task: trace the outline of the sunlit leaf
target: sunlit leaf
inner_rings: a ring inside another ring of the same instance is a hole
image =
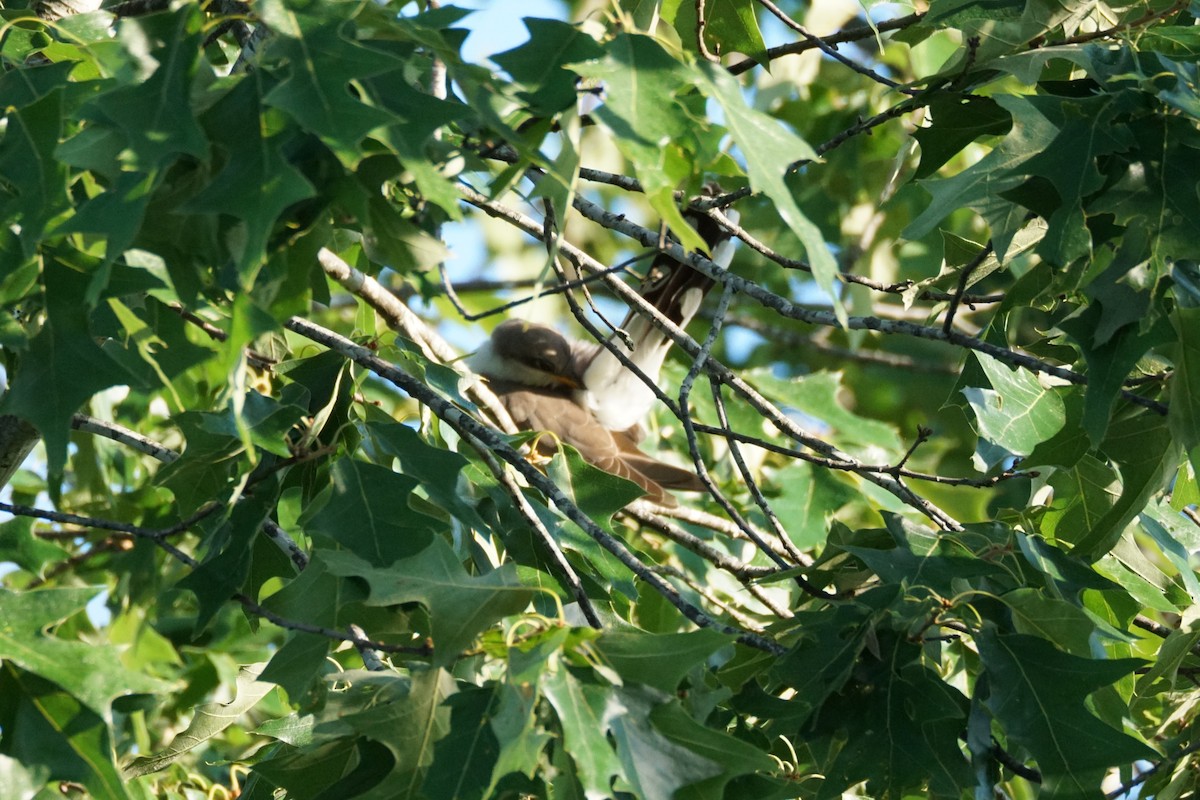
[[[151,694],[168,690],[170,684],[152,677],[128,670],[121,663],[118,651],[112,646],[97,647],[82,641],[71,641],[52,635],[48,629],[82,610],[97,593],[95,589],[64,589],[19,593],[0,589],[0,616],[4,621],[0,634],[0,657],[61,687],[99,719],[109,719],[112,699],[134,693]]]
[[[533,593],[516,579],[515,570],[508,566],[480,576],[469,575],[444,540],[438,538],[416,555],[396,561],[386,568],[376,568],[346,552],[327,552],[323,557],[330,571],[338,575],[359,577],[366,580],[372,590],[367,603],[375,605],[390,605],[418,601],[428,610],[431,618],[435,663],[449,664],[483,631],[502,618],[519,612],[527,606]]]

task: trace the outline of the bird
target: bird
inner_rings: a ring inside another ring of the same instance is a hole
[[[601,343],[572,341],[551,327],[512,317],[498,325],[484,344],[464,361],[473,372],[485,378],[519,429],[553,433],[536,441],[536,451],[547,457],[557,451],[556,439],[574,447],[589,464],[640,485],[649,501],[668,507],[678,505],[670,491],[703,491],[706,487],[695,472],[657,460],[637,447],[643,437],[641,422],[653,405],[656,394]],[[709,277],[660,253],[639,289],[644,298],[674,323],[683,327],[694,317],[713,282]],[[645,318],[632,311],[620,327],[625,336],[614,333],[609,344],[618,349],[651,380],[657,383],[672,341]],[[730,235],[707,216],[694,215],[692,221],[708,245],[715,263],[726,267],[733,256]]]

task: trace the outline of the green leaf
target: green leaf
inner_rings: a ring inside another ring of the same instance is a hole
[[[965,97],[951,93],[938,93],[932,96],[928,109],[932,125],[919,128],[913,134],[921,148],[921,161],[915,176],[919,179],[927,178],[972,142],[986,136],[1004,135],[1011,128],[1012,117],[990,98],[974,96]]]
[[[626,688],[614,690],[609,696],[605,722],[614,740],[625,776],[635,796],[649,800],[673,800],[681,788],[722,775],[724,770],[721,764],[687,746],[698,743],[684,738],[682,742],[663,735],[652,723],[654,709],[660,704],[647,693]]]
[[[250,290],[266,254],[268,241],[276,221],[285,209],[315,194],[313,187],[303,175],[284,159],[283,151],[291,130],[270,138],[266,137],[259,80],[247,79],[238,84],[204,114],[202,121],[221,157],[221,169],[204,188],[181,206],[180,211],[187,213],[229,214],[242,220],[244,226],[238,237],[234,254],[242,291]]]
[[[258,680],[263,664],[245,666],[239,672],[235,698],[227,703],[209,703],[196,708],[191,722],[185,730],[175,735],[167,748],[151,756],[137,758],[122,771],[126,779],[132,779],[164,769],[188,752],[203,745],[240,719],[256,706],[260,700],[275,688],[273,683]]]
[[[362,157],[361,140],[372,131],[396,122],[395,116],[386,110],[368,104],[350,92],[350,82],[398,70],[402,63],[386,52],[363,46],[344,34],[349,29],[337,15],[346,13],[348,6],[333,4],[326,7],[311,5],[305,11],[317,12],[320,16],[311,16],[288,9],[281,14],[263,56],[265,63],[282,67],[283,80],[266,94],[265,102],[287,112],[303,126],[319,135],[347,166],[355,166]]]
[[[123,665],[115,647],[61,639],[50,634],[48,629],[81,612],[101,589],[97,588],[47,589],[17,593],[0,588],[0,657],[61,687],[101,719],[108,720],[112,700],[129,694],[165,692],[171,688],[170,684],[152,677],[128,670]]]
[[[818,227],[802,212],[785,180],[786,172],[782,167],[802,160],[818,160],[815,151],[801,138],[787,129],[778,121],[749,106],[735,80],[727,71],[706,62],[701,67],[701,85],[705,93],[719,104],[724,112],[726,125],[745,158],[747,171],[752,188],[772,201],[778,214],[803,245],[815,279],[830,299],[840,322],[846,325],[846,314],[835,286],[838,267]]]
[[[54,150],[60,137],[63,122],[62,91],[54,90],[22,109],[9,111],[6,116],[5,134],[0,141],[0,212],[9,224],[19,222],[18,234],[24,256],[32,256],[47,225],[67,208],[67,169],[55,157]],[[13,268],[7,255],[0,263],[6,270]]]
[[[961,581],[970,581],[974,586],[980,578],[1005,576],[1006,572],[1002,567],[977,558],[960,555],[938,554],[918,555],[906,547],[900,547],[884,550],[840,544],[840,548],[856,556],[887,583],[903,583],[911,587],[926,587],[944,596],[953,596]]]
[[[484,631],[502,618],[522,612],[535,594],[517,581],[515,567],[509,564],[484,575],[472,576],[465,571],[452,550],[442,539],[435,537],[427,547],[416,555],[399,560],[385,568],[375,568],[350,553],[332,552],[324,554],[323,558],[333,574],[363,578],[371,588],[368,605],[392,605],[409,602],[419,602],[429,611],[436,665],[450,664]]]
[[[920,663],[904,663],[907,644],[897,644],[883,661],[872,660],[860,670],[865,685],[823,710],[836,725],[854,719],[856,728],[843,749],[839,751],[827,770],[829,785],[847,787],[866,779],[868,791],[874,796],[902,797],[927,783],[930,796],[960,796],[970,783],[969,767],[958,741],[966,714],[966,698]]]
[[[1180,578],[1194,603],[1200,603],[1200,581],[1197,577],[1190,549],[1196,545],[1194,538],[1184,527],[1174,513],[1163,513],[1162,507],[1152,507],[1140,516],[1140,524],[1179,573]]]
[[[107,240],[106,263],[114,261],[130,247],[143,223],[145,210],[150,201],[156,182],[155,177],[152,173],[121,172],[114,184],[106,191],[95,196],[80,206],[75,214],[62,225],[55,228],[55,234],[82,232],[103,235]],[[90,295],[89,303],[95,302],[95,297]]]
[[[1185,308],[1182,304],[1174,309],[1171,318],[1178,342],[1174,359],[1174,371],[1171,378],[1169,400],[1170,413],[1168,418],[1172,434],[1185,451],[1190,451],[1200,444],[1200,308]]]
[[[229,480],[237,465],[233,457],[241,452],[241,442],[222,429],[218,434],[207,414],[186,411],[172,420],[183,434],[186,446],[180,457],[160,470],[156,476],[156,483],[172,491],[179,508],[186,513],[194,511],[214,496],[218,496]]]
[[[931,200],[924,210],[902,233],[908,239],[918,239],[932,231],[937,224],[953,211],[965,207],[971,207],[990,222],[993,245],[998,259],[1004,260],[1013,237],[1024,224],[1024,212],[1013,214],[1012,203],[1003,197],[1003,193],[1019,186],[1025,181],[1028,171],[1022,167],[1052,141],[1058,130],[1051,122],[1037,112],[1029,100],[1011,95],[1002,95],[995,98],[996,102],[1012,116],[1012,129],[1002,143],[972,166],[950,178],[925,180],[920,183],[931,195]]]
[[[789,520],[786,527],[788,535],[796,546],[802,549],[817,547],[825,542],[829,529],[829,520],[840,510],[860,496],[852,481],[838,476],[832,471],[801,462],[793,462],[778,472],[774,480],[780,488],[779,494],[771,498],[771,505],[779,519]]]
[[[717,55],[724,55],[734,52],[741,52],[766,69],[771,68],[767,50],[752,4],[729,0],[707,0],[704,7],[706,18],[705,39],[709,51]],[[698,52],[696,41],[697,16],[695,3],[684,0],[667,0],[661,7],[662,18],[675,27],[684,45],[692,52]]]
[[[361,762],[365,748],[362,743],[347,737],[327,744],[299,751],[285,750],[273,757],[267,757],[255,764],[252,773],[243,790],[243,795],[254,796],[256,791],[265,791],[270,795],[276,790],[286,790],[289,794],[302,798],[314,798],[334,787],[344,792],[349,777]],[[375,759],[377,774],[374,782],[378,783],[385,776],[388,753],[382,746],[375,746],[366,753]]]
[[[563,732],[563,743],[574,764],[585,793],[588,797],[608,797],[612,795],[612,781],[624,775],[622,765],[606,737],[608,710],[612,689],[582,682],[562,667],[544,675],[543,689],[557,716]]]
[[[22,417],[37,428],[45,443],[50,474],[59,474],[65,463],[70,419],[88,399],[101,390],[130,381],[131,375],[118,367],[94,342],[83,301],[88,285],[88,276],[52,258],[44,265],[48,321],[30,342],[29,350],[23,354],[0,407],[5,412]]]
[[[1111,684],[1143,663],[1135,659],[1099,661],[1062,653],[1046,640],[1022,634],[1002,634],[990,625],[976,638],[991,692],[984,702],[1004,731],[1010,743],[1026,748],[1035,758],[1043,779],[1043,789],[1056,797],[1090,797],[1107,768],[1158,757],[1157,753],[1145,744],[1105,724],[1084,705],[1087,696]]]
[[[591,114],[611,131],[619,149],[633,165],[650,204],[687,249],[706,250],[703,240],[687,223],[675,202],[673,193],[685,179],[696,177],[681,170],[695,121],[685,108],[679,97],[691,89],[696,76],[688,67],[671,56],[654,40],[646,36],[621,34],[608,44],[606,58],[570,65],[582,77],[604,81],[606,100]]]
[[[1116,472],[1107,464],[1088,454],[1070,469],[1056,470],[1047,483],[1054,491],[1054,497],[1043,517],[1041,529],[1044,534],[1069,543],[1077,543],[1111,508],[1120,491],[1120,485]]]
[[[1159,319],[1149,330],[1141,331],[1138,325],[1126,325],[1115,332],[1105,341],[1097,341],[1096,334],[1103,324],[1104,310],[1098,303],[1087,307],[1082,314],[1060,323],[1060,327],[1078,344],[1088,365],[1083,424],[1093,444],[1099,444],[1104,437],[1114,405],[1117,401],[1124,382],[1136,364],[1150,348],[1171,341],[1173,337],[1165,320]]]
[[[34,519],[27,517],[18,517],[0,524],[0,560],[13,563],[35,575],[41,575],[44,567],[48,564],[61,561],[69,556],[69,551],[57,544],[34,535],[33,530]]]
[[[1156,414],[1146,413],[1116,422],[1112,426],[1102,448],[1120,466],[1122,483],[1120,496],[1109,510],[1089,528],[1085,536],[1077,542],[1075,553],[1081,558],[1095,560],[1112,548],[1121,537],[1128,525],[1156,493],[1162,491],[1173,476],[1181,455],[1178,444],[1172,440],[1168,422]]]
[[[394,761],[381,786],[387,790],[383,797],[417,797],[424,771],[435,760],[435,743],[451,732],[452,711],[443,702],[454,690],[454,682],[443,669],[413,669],[411,681],[399,681],[393,676],[386,676],[393,688],[383,691],[378,687],[364,686],[369,690],[356,701],[362,703],[362,710],[342,709],[330,723],[379,742],[387,748]],[[386,759],[378,765],[386,770]],[[408,691],[400,691],[406,682]],[[358,673],[359,682],[366,675]]]
[[[685,675],[694,668],[705,663],[708,657],[722,647],[731,643],[730,637],[707,628],[685,633],[655,634],[619,632],[606,632],[593,644],[603,661],[610,666],[628,683],[641,683],[658,689],[669,694],[674,692]]]
[[[900,456],[905,450],[894,425],[860,415],[847,408],[843,398],[847,390],[844,373],[824,371],[784,380],[764,369],[750,371],[748,375],[755,386],[771,399],[817,419],[829,427],[823,434],[851,453],[860,454],[877,454],[880,448],[890,455]]]
[[[1002,600],[1012,611],[1013,624],[1017,632],[1037,636],[1057,644],[1067,652],[1084,657],[1090,656],[1092,651],[1090,637],[1096,627],[1089,616],[1079,607],[1063,600],[1045,596],[1042,592],[1032,588],[1020,588],[1000,596]]]
[[[177,586],[194,592],[199,606],[195,624],[197,631],[207,626],[233,595],[245,590],[250,595],[256,594],[246,583],[249,576],[252,559],[252,547],[259,534],[260,527],[269,514],[275,498],[269,483],[260,487],[261,491],[234,506],[227,522],[221,526],[209,542],[210,550],[203,562],[181,580]]]
[[[474,507],[465,500],[460,492],[460,475],[467,462],[461,455],[432,445],[410,426],[398,423],[370,424],[367,430],[381,449],[399,460],[401,473],[414,478],[434,502],[459,520],[477,530],[484,530],[487,526]]]
[[[1066,553],[1037,536],[1028,536],[1018,532],[1014,535],[1018,545],[1027,562],[1041,573],[1054,580],[1062,590],[1077,595],[1082,589],[1119,590],[1121,586],[1098,573],[1085,563]]]
[[[729,781],[741,775],[773,771],[775,764],[762,750],[744,741],[704,725],[689,716],[678,701],[673,700],[656,706],[651,710],[649,717],[656,731],[688,751],[723,767],[721,774],[704,781],[705,796],[722,797],[722,790]],[[696,794],[682,794],[677,796],[698,797],[702,795]]]
[[[1011,370],[995,359],[977,351],[974,355],[984,370],[994,390],[969,387],[963,390],[975,414],[981,437],[1015,455],[1023,456],[1032,453],[1036,445],[1053,437],[1065,425],[1065,408],[1062,398],[1054,391],[1042,387],[1035,375],[1020,369]]]
[[[317,551],[312,556],[307,568],[298,576],[277,592],[271,595],[264,604],[272,611],[285,618],[330,628],[347,624],[338,617],[352,592],[347,592],[345,582],[330,574],[323,559],[325,551]],[[262,674],[262,680],[280,685],[292,699],[303,697],[326,663],[331,642],[323,636],[297,631],[289,639],[274,655]]]
[[[200,49],[203,19],[198,6],[183,5],[170,12],[121,19],[117,27],[118,35],[130,62],[137,65],[138,77],[100,94],[82,108],[81,116],[100,127],[119,130],[126,142],[119,157],[126,167],[145,172],[162,168],[183,153],[201,160],[207,155],[207,141],[197,121],[189,98]]]
[[[604,51],[593,38],[580,30],[578,26],[555,20],[526,17],[522,21],[529,33],[529,40],[520,46],[491,57],[493,61],[527,88],[517,94],[528,103],[536,114],[553,115],[573,107],[577,99],[575,76],[564,67],[568,64],[601,58]]]
[[[1123,96],[1104,93],[1090,98],[1074,98],[1026,96],[1021,103],[1004,102],[1015,115],[1036,113],[1043,116],[1057,128],[1055,137],[1021,166],[1021,174],[1049,180],[1062,202],[1048,220],[1049,228],[1046,236],[1037,251],[1053,263],[1062,264],[1086,254],[1090,241],[1086,227],[1083,200],[1099,187],[1104,179],[1097,167],[1097,160],[1127,148],[1134,142],[1125,126],[1115,123],[1115,117],[1124,110]]]
[[[306,521],[305,528],[310,534],[338,542],[360,557],[377,566],[384,566],[422,551],[430,545],[435,520],[413,510],[409,504],[409,496],[417,485],[415,479],[372,464],[348,458],[338,460],[331,473],[332,484],[327,502]]]
[[[817,710],[829,696],[839,691],[850,677],[857,661],[873,634],[873,628],[882,612],[878,606],[893,603],[899,588],[895,586],[883,586],[860,595],[855,602],[839,605],[832,614],[807,611],[797,613],[791,621],[800,637],[791,651],[773,667],[773,675],[796,692],[780,711],[798,722],[802,722]]]
[[[55,684],[36,675],[25,673],[9,663],[0,667],[0,723],[5,729],[6,754],[15,758],[34,774],[47,774],[51,780],[70,781],[83,785],[89,796],[105,800],[128,800],[126,785],[114,762],[112,733],[102,717],[83,704],[78,697],[63,691]],[[15,788],[5,783],[5,791]]]
[[[421,792],[432,800],[472,800],[483,797],[501,746],[489,722],[490,710],[497,694],[491,689],[471,687],[451,696],[444,703],[450,710],[450,729],[446,736],[438,741],[434,747],[433,762],[426,775]]]
[[[551,460],[547,472],[557,485],[564,488],[582,512],[597,521],[606,521],[635,499],[645,494],[645,490],[631,481],[604,471],[584,460],[576,450],[568,445],[560,449]]]
[[[1045,465],[1051,465],[1068,469],[1076,467],[1091,448],[1091,444],[1086,431],[1082,428],[1082,419],[1084,404],[1083,392],[1079,388],[1059,390],[1064,405],[1065,423],[1058,433],[1036,446],[1031,454],[1021,462],[1023,468],[1032,469]]]
[[[533,778],[542,762],[542,754],[552,737],[543,725],[542,680],[554,657],[574,634],[570,629],[559,627],[550,629],[508,650],[508,668],[505,683],[497,688],[497,705],[489,723],[501,747],[488,789],[489,793],[506,776],[517,773]]]

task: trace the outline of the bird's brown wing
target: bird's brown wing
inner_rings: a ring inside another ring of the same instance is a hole
[[[665,490],[704,490],[696,475],[685,470],[656,460],[637,449],[631,438],[605,429],[589,411],[575,403],[569,395],[547,390],[535,389],[493,380],[491,386],[519,428],[549,432],[577,449],[585,460],[596,467],[634,482],[647,491],[649,499],[664,505],[674,505],[675,501]],[[554,451],[553,442],[543,441],[538,443],[541,451],[548,454]]]
[[[649,456],[638,448],[636,439],[627,432],[611,432],[614,442],[621,453],[622,459],[632,470],[636,471],[663,488],[678,491],[704,491],[706,487],[697,474],[690,470],[672,465]]]

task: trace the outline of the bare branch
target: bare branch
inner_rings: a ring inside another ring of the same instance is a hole
[[[924,13],[915,13],[906,16],[869,25],[858,25],[843,30],[837,33],[814,38],[830,46],[871,38],[881,33],[904,29],[918,23],[924,17]],[[783,56],[797,54],[818,48],[817,41],[808,38],[767,49],[767,60],[774,60]],[[729,66],[728,70],[732,75],[739,75],[752,69],[758,64],[753,59],[747,59]]]
[[[802,38],[827,55],[841,63],[857,73],[892,89],[908,94],[913,94],[916,90],[902,87],[899,83],[853,61],[839,52],[835,44],[831,44],[809,32],[770,0],[757,0],[761,5],[787,26],[799,34]]]
[[[632,504],[624,510],[625,514],[705,559],[717,567],[726,571],[743,580],[749,580],[765,577],[779,571],[774,567],[757,567],[743,562],[732,557],[673,523],[656,510],[651,510],[648,504]]]
[[[554,538],[539,517],[508,469],[497,460],[485,444],[472,437],[467,440],[478,452],[507,493],[522,516],[550,555],[568,589],[589,625],[596,629],[601,629],[603,625],[595,608],[588,597],[579,577]]]
[[[958,286],[951,299],[942,328],[943,332],[948,335],[952,333],[955,314],[964,296],[971,275],[988,257],[994,248],[990,239],[978,254],[968,263],[961,268],[958,278]]]
[[[180,457],[179,453],[166,447],[143,435],[116,423],[104,421],[84,414],[74,414],[71,422],[72,428],[78,430],[107,438],[150,456],[163,463],[172,463]]]
[[[730,219],[717,208],[707,210],[707,214],[749,247],[774,262],[787,269],[794,269],[811,273],[811,266],[806,262],[784,256],[763,243]],[[876,291],[894,294],[902,294],[912,288],[913,281],[904,281],[893,283],[886,283],[850,273],[839,272],[836,277],[844,283],[861,285]],[[956,297],[969,306],[999,302],[1005,298],[1003,294],[981,295],[962,295],[928,290],[924,290],[917,295],[917,299],[940,301],[952,300]]]

